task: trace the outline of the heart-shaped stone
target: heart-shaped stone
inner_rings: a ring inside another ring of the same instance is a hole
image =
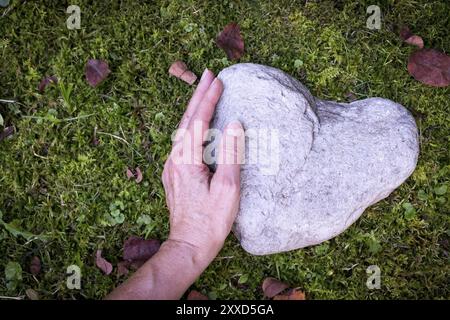
[[[338,235],[354,223],[367,207],[386,197],[412,174],[416,165],[419,151],[417,128],[413,117],[403,106],[384,98],[371,98],[357,101],[347,104],[317,99],[297,80],[277,69],[261,65],[245,63],[233,65],[220,72],[218,76],[224,84],[224,91],[217,107],[211,127],[221,130],[231,121],[240,120],[246,132],[246,149],[245,162],[241,168],[241,196],[240,209],[233,229],[243,248],[251,254],[262,255],[292,250],[320,243]]]

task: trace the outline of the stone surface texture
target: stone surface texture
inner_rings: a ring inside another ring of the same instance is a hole
[[[262,65],[245,63],[233,65],[221,71],[218,76],[223,81],[224,90],[210,127],[222,130],[230,121],[239,120],[247,132],[254,130],[260,135],[246,137],[246,162],[241,169],[241,195],[240,209],[233,229],[243,248],[251,254],[260,255],[282,252],[318,244],[336,236],[348,228],[364,211],[367,207],[386,197],[410,176],[416,166],[419,150],[417,128],[413,117],[403,106],[384,98],[371,98],[348,103],[340,103],[321,100],[312,96],[308,89],[298,81],[280,70]],[[264,130],[278,134],[278,145],[271,143],[274,134],[264,134]],[[257,155],[257,161],[248,159],[250,154]]]

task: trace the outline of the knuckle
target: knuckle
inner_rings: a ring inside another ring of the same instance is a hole
[[[229,177],[225,176],[220,179],[220,183],[223,189],[224,189],[230,192],[234,192],[238,190],[239,190],[239,184],[233,179]]]
[[[170,171],[171,169],[171,172],[173,179],[177,179],[181,177],[183,172],[182,168],[180,167],[182,166],[176,165],[172,165]]]

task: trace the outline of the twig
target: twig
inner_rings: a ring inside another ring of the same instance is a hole
[[[234,258],[234,256],[219,256],[221,257],[216,257],[215,260],[232,259]]]
[[[104,132],[97,131],[97,134],[102,135],[104,135],[112,137],[121,141],[127,145],[128,146],[130,146],[130,143],[128,141],[121,137],[116,135]]]
[[[0,99],[0,102],[7,103],[16,103],[16,101],[14,100]]]
[[[134,149],[128,141],[121,137],[113,134],[99,131],[97,131],[97,134],[100,135],[105,135],[116,139],[124,143],[140,156],[142,157],[142,156],[138,151]]]
[[[77,117],[63,119],[60,121],[73,121],[81,119],[87,118],[96,114],[89,114],[87,115],[81,115]]]
[[[68,122],[77,120],[87,118],[96,114],[89,114],[87,115],[83,115],[77,116],[77,117],[60,119],[56,118],[57,121],[64,122]],[[46,117],[34,116],[22,116],[22,118],[28,119],[45,120],[50,120]]]
[[[25,296],[12,297],[8,296],[0,296],[0,299],[15,300],[23,300]]]

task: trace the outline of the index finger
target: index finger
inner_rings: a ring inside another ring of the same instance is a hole
[[[188,127],[190,120],[195,113],[197,107],[202,100],[208,89],[214,79],[214,75],[213,72],[206,68],[203,73],[199,83],[190,100],[183,116],[178,127],[179,129],[183,129]]]
[[[217,102],[218,102],[223,91],[223,85],[220,79],[215,78],[209,87],[203,98],[197,107],[195,112],[192,116],[187,129],[193,138],[192,144],[195,153],[202,152],[203,150],[203,145],[205,134],[209,128],[209,124],[211,120],[214,113]]]

